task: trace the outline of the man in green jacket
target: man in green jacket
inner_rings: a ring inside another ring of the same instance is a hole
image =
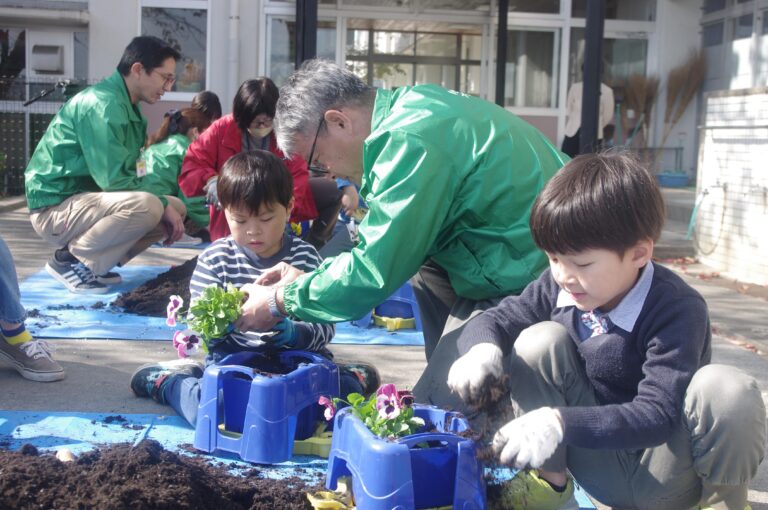
[[[533,243],[528,224],[531,205],[546,181],[564,164],[564,157],[540,132],[511,113],[487,101],[431,85],[404,87],[391,91],[369,88],[355,75],[327,61],[309,61],[290,78],[280,92],[275,121],[278,144],[288,154],[301,154],[313,166],[362,184],[360,195],[370,207],[358,230],[360,242],[352,251],[327,260],[313,273],[304,274],[281,264],[255,282],[274,286],[246,285],[249,296],[237,325],[240,329],[267,329],[284,314],[306,321],[332,322],[356,319],[371,310],[411,277],[423,323],[428,369],[413,394],[422,401],[433,397],[429,381],[434,379],[444,387],[455,349],[450,340],[468,319],[500,300],[502,296],[519,292],[547,266],[547,258]]]
[[[123,264],[155,242],[164,238],[170,244],[182,236],[185,207],[179,198],[154,194],[149,179],[143,179],[146,169],[143,154],[147,123],[140,110],[139,101],[154,103],[173,85],[179,53],[162,40],[149,36],[135,37],[126,48],[115,72],[104,80],[76,95],[62,107],[52,120],[33,154],[25,173],[25,188],[32,226],[41,237],[57,248],[45,269],[73,293],[106,293],[109,284],[120,283],[121,277],[111,268]]]

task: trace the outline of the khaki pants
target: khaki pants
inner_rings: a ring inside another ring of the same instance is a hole
[[[756,380],[735,368],[722,365],[707,365],[698,370],[687,388],[682,408],[682,417],[666,443],[652,448],[633,450],[590,449],[561,446],[542,468],[551,471],[562,471],[567,467],[581,486],[600,502],[614,508],[676,510],[694,507],[698,505],[741,510],[745,507],[748,485],[764,456],[766,432],[766,412]],[[598,406],[591,384],[587,378],[576,347],[563,326],[553,322],[545,322],[527,329],[518,337],[509,360],[510,391],[513,410],[516,416],[544,406]]]
[[[129,192],[103,192],[83,193],[71,196],[61,203],[30,215],[30,220],[35,231],[45,240],[58,248],[68,247],[70,252],[97,275],[104,274],[116,265],[123,265],[154,243],[166,237],[166,232],[161,220],[164,210],[161,200],[152,193],[133,191]],[[187,213],[184,204],[177,197],[165,196],[169,204],[183,217]]]

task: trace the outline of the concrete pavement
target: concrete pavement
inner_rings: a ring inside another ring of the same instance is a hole
[[[0,409],[17,410],[166,414],[173,411],[149,400],[134,398],[128,385],[131,373],[139,365],[150,361],[173,359],[176,355],[167,342],[96,340],[56,340],[52,342],[58,347],[55,357],[67,370],[67,378],[61,382],[48,384],[30,382],[23,379],[11,368],[0,366],[0,384],[4,390],[0,395]],[[664,191],[669,210],[669,220],[657,250],[657,256],[700,292],[708,302],[715,332],[713,340],[714,361],[739,367],[759,380],[764,399],[768,401],[768,293],[764,288],[733,281],[685,258],[694,254],[691,245],[685,238],[687,219],[693,204],[693,191]],[[52,251],[32,230],[23,198],[0,198],[0,233],[12,251],[20,281],[41,270]],[[365,360],[376,365],[385,381],[395,383],[399,386],[413,387],[425,364],[421,347],[340,345],[331,347],[339,360]],[[168,265],[181,263],[195,255],[196,251],[187,249],[151,248],[131,263],[145,265]],[[768,510],[768,468],[764,462],[752,484],[749,499],[753,510]],[[67,298],[63,291],[62,302]]]

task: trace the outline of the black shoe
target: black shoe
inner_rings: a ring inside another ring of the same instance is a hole
[[[164,387],[171,375],[188,375],[197,378],[202,378],[204,372],[202,366],[198,363],[189,359],[180,359],[165,362],[151,363],[143,365],[136,370],[132,376],[130,384],[132,390],[137,397],[149,397],[162,404],[166,404],[163,392]]]
[[[109,288],[98,281],[92,271],[86,266],[80,262],[60,262],[55,254],[46,265],[45,270],[52,276],[66,287],[71,292],[81,294],[101,294],[109,292]]]
[[[381,386],[381,378],[376,368],[372,365],[358,362],[359,363],[352,363],[338,364],[340,371],[346,373],[350,374],[355,377],[360,384],[362,388],[361,394],[367,397],[374,393]]]
[[[96,280],[100,283],[106,285],[120,284],[123,281],[121,276],[118,272],[108,271],[100,275],[96,275]]]

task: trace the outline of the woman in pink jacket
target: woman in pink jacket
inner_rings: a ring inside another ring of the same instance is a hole
[[[244,81],[239,88],[233,102],[233,113],[218,119],[188,148],[179,177],[179,186],[187,197],[207,195],[210,209],[210,222],[209,229],[212,241],[229,235],[229,229],[222,210],[217,207],[216,183],[220,169],[230,157],[241,152],[258,149],[267,150],[284,159],[283,153],[277,148],[272,123],[279,94],[277,87],[268,77]],[[306,240],[319,249],[329,238],[332,233],[341,204],[342,193],[337,187],[334,181],[323,177],[310,177],[306,162],[300,157],[296,156],[284,161],[293,178],[295,205],[290,218],[292,222],[314,220]]]

